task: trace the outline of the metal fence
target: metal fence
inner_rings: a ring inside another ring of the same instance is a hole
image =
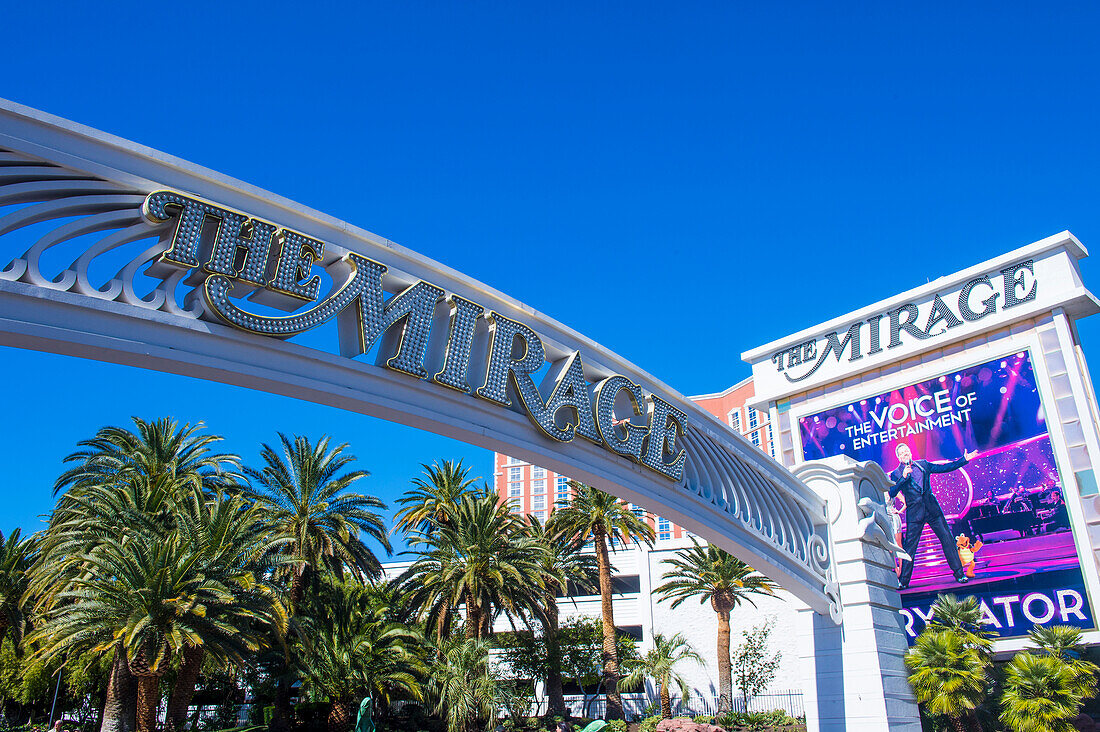
[[[752,696],[747,701],[736,693],[732,701],[733,712],[761,712],[781,710],[794,717],[805,716],[803,693],[797,690],[786,690]],[[718,707],[718,697],[695,695],[685,700],[680,697],[671,697],[672,712],[674,716],[716,715]],[[565,695],[565,703],[574,717],[603,718],[606,711],[606,697],[602,694],[594,698],[580,695]],[[628,720],[643,718],[651,704],[660,704],[656,697],[650,698],[646,693],[625,693],[621,695],[624,714]],[[533,705],[532,713],[540,715],[547,713],[548,700],[543,698]]]

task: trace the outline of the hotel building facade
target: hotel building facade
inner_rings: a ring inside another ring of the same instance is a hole
[[[1094,612],[1100,588],[1097,569],[1100,546],[1100,495],[1095,471],[1100,455],[1100,413],[1075,324],[1077,319],[1100,312],[1100,303],[1084,286],[1078,264],[1087,251],[1070,233],[1064,232],[744,353],[754,375],[721,392],[693,397],[708,412],[789,469],[811,460],[874,461],[888,474],[898,467],[895,447],[904,442],[918,458],[943,463],[976,451],[972,460],[954,472],[933,476],[932,489],[958,545],[946,547],[927,526],[914,528],[912,580],[895,608],[901,628],[911,643],[923,628],[937,595],[949,592],[978,599],[988,628],[998,634],[996,649],[1005,654],[1026,646],[1026,632],[1037,624],[1070,624],[1082,628],[1090,645],[1100,644]],[[663,562],[691,543],[691,535],[665,519],[645,513],[657,536],[653,547],[620,547],[612,556],[621,591],[614,600],[617,625],[649,647],[654,634],[684,633],[706,661],[705,667],[683,670],[699,697],[716,697],[716,619],[709,607],[687,602],[674,611],[653,594],[667,568]],[[799,688],[801,649],[814,647],[799,636],[799,601],[784,592],[733,613],[733,646],[740,642],[740,632],[764,622],[774,623],[773,648],[783,656],[772,691]],[[546,519],[555,504],[571,499],[567,477],[497,454],[493,481],[500,497],[515,511]],[[563,604],[566,614],[599,615],[598,596]],[[896,542],[905,544],[909,530],[904,509],[895,517]],[[955,551],[969,582],[957,583],[948,551]]]

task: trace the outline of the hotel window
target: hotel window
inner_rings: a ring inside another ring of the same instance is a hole
[[[556,477],[556,486],[558,492],[562,492],[568,490],[568,483],[569,479],[565,476],[560,476],[560,475]]]
[[[769,422],[767,425],[767,439],[770,453],[773,458],[775,458],[777,454],[772,424]]]
[[[543,479],[539,480],[532,480],[532,494],[544,494],[546,491],[546,481]]]
[[[509,496],[513,497],[522,495],[522,483],[516,482],[518,483],[509,483]]]
[[[546,472],[544,468],[533,466],[531,470],[531,476],[533,479],[546,478]]]
[[[537,496],[532,496],[532,509],[536,511],[546,509],[546,495],[541,495]]]
[[[672,536],[671,524],[669,520],[663,518],[659,518],[658,521],[657,531],[659,540],[670,540]]]
[[[545,522],[547,517],[547,511],[534,511],[534,515],[537,520],[541,522]]]
[[[733,430],[741,433],[741,417],[740,408],[733,410],[730,414],[730,424]]]
[[[523,467],[513,467],[509,469],[509,481],[523,481]]]
[[[749,428],[752,429],[758,427],[758,414],[757,410],[750,408],[748,411]]]
[[[517,514],[522,514],[522,498],[511,498],[509,501],[509,509],[512,513]]]
[[[630,509],[632,513],[636,516],[640,518],[644,518],[646,513],[645,509],[635,504],[630,504]]]
[[[759,430],[754,430],[750,435],[750,440],[753,445],[760,447],[761,443],[760,433]]]

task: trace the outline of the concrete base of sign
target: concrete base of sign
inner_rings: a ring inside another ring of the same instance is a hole
[[[860,523],[862,516],[857,504],[864,497],[881,505],[888,480],[877,463],[857,463],[844,455],[801,465],[793,472],[828,501],[829,518],[832,524],[836,577],[843,606],[843,625],[839,626],[808,608],[798,614],[808,732],[829,732],[843,730],[921,732],[920,718],[903,661],[907,648],[892,553],[872,539]]]

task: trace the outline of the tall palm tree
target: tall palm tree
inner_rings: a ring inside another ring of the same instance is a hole
[[[1042,656],[1024,651],[1016,654],[1007,666],[1001,702],[1002,710],[1000,719],[1011,732],[1072,732],[1075,728],[1070,722],[1084,702],[1095,694],[1095,689],[1081,683],[1081,678],[1072,667],[1049,655]]]
[[[554,530],[586,542],[591,541],[594,546],[598,566],[603,630],[603,672],[607,701],[607,716],[611,720],[623,719],[622,703],[618,687],[620,672],[616,642],[612,598],[611,566],[608,543],[643,542],[651,545],[655,537],[653,529],[644,519],[634,514],[627,505],[612,495],[575,481],[569,481],[575,492],[574,500],[567,506],[558,509],[551,516],[550,521]]]
[[[28,594],[35,596],[37,611],[56,610],[60,594],[75,591],[74,583],[92,571],[94,557],[104,546],[115,546],[120,538],[136,533],[166,537],[175,530],[175,512],[183,503],[200,504],[204,497],[231,490],[239,481],[239,459],[234,455],[214,452],[219,436],[202,433],[202,423],[181,425],[169,418],[148,421],[133,417],[134,430],[113,426],[101,428],[92,438],[78,442],[79,449],[64,460],[72,466],[55,481],[55,493],[63,491],[41,537]],[[117,732],[134,727],[136,687],[125,644],[116,640],[105,649],[114,655],[103,712],[100,732]]]
[[[348,491],[356,482],[370,475],[366,470],[348,469],[356,458],[346,451],[347,443],[329,448],[330,437],[324,435],[315,445],[305,436],[291,437],[279,432],[280,451],[265,443],[261,449],[262,469],[243,468],[253,486],[246,491],[255,501],[265,507],[273,535],[289,539],[283,551],[294,558],[289,597],[292,608],[300,603],[310,572],[328,570],[341,579],[346,569],[351,569],[368,578],[378,578],[382,572],[379,560],[363,540],[359,534],[375,539],[389,552],[391,548],[382,516],[375,510],[384,510],[387,506],[376,497]]]
[[[394,698],[422,700],[421,680],[427,671],[416,652],[423,639],[406,626],[386,620],[387,608],[375,603],[367,587],[350,582],[335,587],[318,603],[309,609],[303,624],[307,631],[300,636],[300,654],[309,687],[326,695],[333,702],[327,723],[329,732],[345,732],[352,726],[355,702],[369,694],[377,707],[388,708]]]
[[[287,614],[273,587],[265,581],[281,542],[269,538],[262,507],[250,503],[242,496],[227,497],[219,496],[214,500],[196,505],[177,522],[180,542],[201,552],[203,565],[216,568],[219,576],[229,579],[226,589],[232,596],[232,603],[208,604],[203,611],[211,625],[207,628],[199,627],[183,646],[179,668],[167,704],[166,723],[169,730],[182,729],[203,662],[212,660],[221,667],[243,660],[238,652],[242,635],[246,640],[246,648],[254,650],[261,646],[268,630],[281,642],[286,630]],[[228,630],[234,636],[227,646],[225,634]]]
[[[85,558],[85,572],[71,580],[68,587],[57,595],[58,602],[43,615],[43,623],[30,637],[42,646],[42,656],[45,660],[87,652],[124,651],[130,673],[137,678],[137,730],[149,732],[155,730],[159,680],[189,647],[200,645],[240,665],[258,649],[254,628],[261,623],[279,626],[283,619],[277,604],[263,591],[258,591],[252,569],[237,561],[227,560],[225,554],[235,549],[228,546],[213,550],[207,545],[192,543],[193,532],[187,530],[167,536],[139,533],[126,534],[114,542],[105,543]]]
[[[289,563],[289,587],[287,602],[291,615],[295,612],[314,573],[326,570],[341,579],[348,568],[365,577],[376,578],[381,574],[380,562],[361,537],[361,533],[376,540],[389,552],[391,548],[382,516],[375,510],[384,510],[387,506],[376,497],[349,491],[357,482],[369,475],[368,471],[349,468],[356,458],[346,451],[347,443],[329,448],[329,436],[323,436],[315,445],[305,436],[289,436],[278,433],[280,451],[267,444],[262,445],[261,455],[264,465],[259,469],[247,467],[243,469],[252,484],[246,493],[265,509],[272,539],[287,539],[282,550]],[[284,663],[276,688],[274,728],[283,730],[289,727],[291,682],[289,670]]]
[[[444,616],[461,605],[465,605],[465,628],[468,639],[485,639],[491,634],[492,621],[499,610],[516,617],[531,609],[541,591],[542,549],[523,520],[509,512],[493,494],[466,495],[443,523],[432,533],[415,535],[410,541],[421,555],[400,578],[401,585],[408,589],[410,602],[424,614],[427,627],[438,629],[447,626]]]
[[[154,489],[167,480],[174,487],[188,486],[208,492],[218,492],[231,489],[239,484],[239,456],[215,452],[211,449],[224,438],[210,434],[202,434],[203,423],[179,425],[175,420],[167,417],[151,421],[132,416],[136,431],[117,426],[102,427],[93,438],[77,442],[83,449],[66,456],[64,463],[76,463],[56,480],[54,490],[55,494],[63,490],[70,494],[80,494],[84,489],[113,484],[120,485],[127,482],[146,489],[143,496],[145,503],[159,495]]]
[[[543,587],[541,601],[536,605],[538,617],[543,627],[543,639],[547,652],[548,668],[545,688],[548,700],[548,714],[564,716],[566,710],[563,686],[561,648],[559,636],[559,617],[558,598],[579,590],[581,594],[598,586],[599,574],[594,555],[583,552],[583,542],[575,535],[564,534],[529,515],[528,524],[530,533],[541,548],[540,564]]]
[[[7,538],[0,531],[0,647],[9,633],[13,643],[17,648],[22,641],[26,625],[26,601],[25,597],[29,584],[29,575],[36,551],[34,537],[21,540],[21,531],[17,528],[10,533]]]
[[[679,553],[676,557],[664,561],[674,568],[662,575],[664,582],[656,590],[663,600],[674,598],[670,608],[675,609],[687,599],[698,596],[700,603],[709,601],[718,618],[717,651],[719,682],[719,714],[732,711],[731,629],[730,624],[731,612],[744,602],[754,606],[753,596],[774,595],[777,588],[775,584],[746,564],[721,549],[710,544],[703,546],[693,539],[693,546]]]
[[[462,459],[455,463],[444,459],[442,463],[422,464],[424,475],[413,480],[413,489],[407,492],[396,502],[402,507],[396,515],[395,529],[408,532],[417,531],[428,534],[446,523],[448,514],[453,512],[464,497],[479,491],[475,484],[480,478],[469,478],[470,468],[463,465]]]
[[[629,663],[628,668],[629,673],[621,680],[620,686],[625,689],[633,689],[643,684],[646,678],[653,679],[658,688],[662,718],[667,719],[672,717],[670,690],[674,684],[680,689],[682,698],[686,701],[690,693],[690,688],[685,678],[676,671],[675,666],[682,661],[691,661],[704,666],[704,660],[679,632],[670,637],[659,634],[654,635],[654,647],[640,658]]]
[[[917,701],[925,706],[929,712],[947,717],[957,732],[965,732],[968,723],[977,732],[981,732],[974,712],[985,698],[987,673],[990,662],[988,655],[970,641],[965,634],[954,630],[929,627],[923,631],[906,657],[905,662],[911,671],[909,680]]]

